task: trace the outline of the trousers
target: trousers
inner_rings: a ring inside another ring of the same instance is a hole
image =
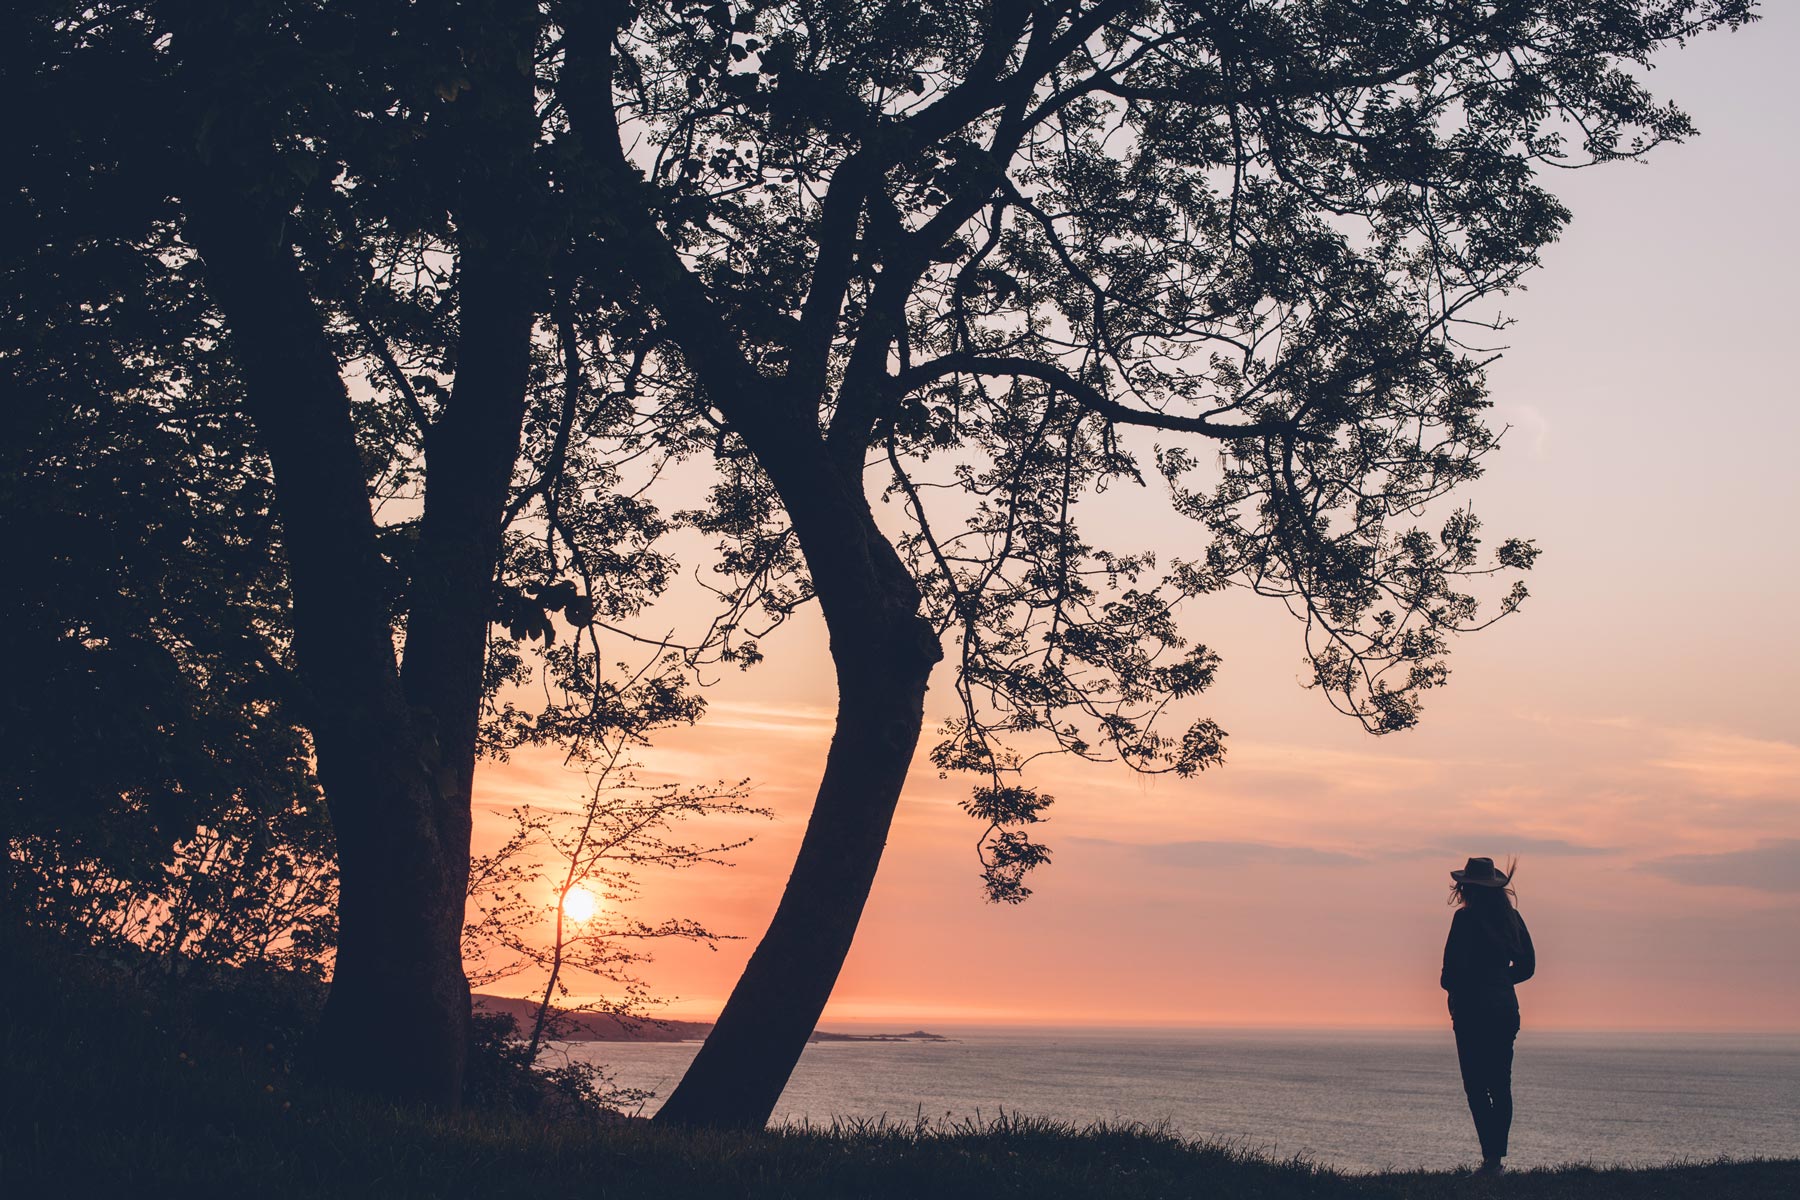
[[[1520,1028],[1518,1009],[1513,1005],[1486,1003],[1453,1004],[1453,1027],[1464,1088],[1484,1160],[1496,1160],[1506,1157],[1513,1114],[1511,1075],[1515,1040]]]

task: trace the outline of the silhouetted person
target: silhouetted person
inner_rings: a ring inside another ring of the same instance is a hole
[[[1499,872],[1489,857],[1470,858],[1464,869],[1452,871],[1451,902],[1458,904],[1445,947],[1441,984],[1447,992],[1463,1082],[1480,1143],[1483,1173],[1501,1173],[1512,1119],[1511,1071],[1514,1043],[1521,1022],[1514,985],[1533,977],[1536,956],[1527,927],[1512,904],[1511,871]]]

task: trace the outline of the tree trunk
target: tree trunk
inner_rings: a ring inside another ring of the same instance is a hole
[[[750,1128],[766,1123],[832,991],[865,906],[923,722],[923,699],[931,668],[943,656],[934,630],[919,614],[919,586],[872,518],[863,488],[861,455],[830,453],[819,430],[817,396],[788,394],[787,381],[769,379],[753,366],[705,289],[643,208],[642,175],[624,154],[611,101],[612,37],[622,8],[597,13],[575,6],[566,19],[567,101],[575,136],[598,173],[591,215],[608,248],[653,302],[707,394],[746,442],[778,493],[802,548],[830,635],[839,693],[836,729],[807,831],[777,912],[699,1054],[656,1118],[671,1124]]]
[[[466,869],[466,854],[442,837],[429,815],[437,805],[417,764],[365,763],[327,773],[321,754],[321,772],[340,845],[339,938],[328,1001],[314,1041],[317,1064],[332,1081],[386,1098],[452,1108],[460,1102],[463,1070],[469,1041],[470,991],[459,957],[464,898],[458,887]]]
[[[830,628],[839,694],[835,731],[807,831],[777,912],[700,1052],[656,1119],[681,1126],[759,1127],[767,1121],[834,988],[870,892],[923,722],[923,701],[930,672],[941,653],[931,626],[916,614],[918,596],[908,579],[886,605],[843,604],[827,598],[832,573],[820,574],[818,546],[808,551]],[[893,552],[870,524],[867,533],[889,557]]]
[[[943,655],[934,628],[918,613],[921,595],[907,568],[873,521],[857,474],[834,463],[810,417],[798,406],[783,404],[764,380],[741,379],[713,391],[773,481],[796,531],[829,632],[839,695],[834,735],[808,827],[778,909],[700,1052],[655,1119],[674,1125],[726,1128],[760,1127],[767,1121],[834,988],[869,896],[923,723],[923,701],[931,670]],[[708,350],[693,324],[684,329],[683,352],[702,359]],[[679,296],[663,296],[664,315],[685,316]],[[683,277],[664,269],[664,281]]]
[[[281,214],[256,210],[227,179],[202,171],[184,197],[188,233],[205,260],[209,290],[228,318],[236,358],[246,378],[246,404],[271,460],[293,602],[295,643],[320,779],[330,808],[340,863],[339,939],[331,991],[318,1041],[318,1062],[329,1074],[386,1096],[452,1106],[458,1101],[467,1040],[468,986],[460,964],[461,895],[456,892],[455,845],[446,845],[438,815],[447,802],[433,777],[435,746],[419,730],[401,690],[375,533],[345,387],[286,240],[274,236]]]
[[[390,1098],[454,1108],[459,1102],[470,1029],[470,992],[461,961],[471,822],[470,802],[487,635],[505,499],[519,447],[535,304],[546,258],[534,230],[536,184],[530,157],[536,134],[529,52],[536,34],[536,6],[504,1],[467,12],[469,94],[444,124],[458,161],[459,335],[456,378],[447,405],[425,434],[427,477],[415,572],[409,591],[404,672],[396,660],[385,577],[347,390],[321,318],[298,269],[288,228],[290,175],[269,149],[277,119],[214,89],[225,64],[240,74],[249,60],[230,23],[186,25],[178,41],[188,50],[199,146],[182,187],[187,232],[204,259],[209,291],[225,314],[246,386],[246,407],[271,458],[293,601],[296,657],[306,689],[318,771],[336,834],[340,870],[339,937],[331,987],[317,1041],[316,1060],[336,1080]]]

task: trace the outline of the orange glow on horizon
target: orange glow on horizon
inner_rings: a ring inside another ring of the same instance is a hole
[[[1800,1018],[1800,705],[1800,627],[1789,614],[1800,584],[1798,405],[1790,364],[1799,258],[1799,112],[1783,91],[1800,43],[1800,12],[1769,5],[1753,37],[1704,39],[1658,66],[1659,90],[1681,99],[1705,134],[1635,166],[1560,174],[1553,185],[1576,215],[1529,291],[1506,298],[1508,355],[1490,370],[1495,423],[1513,430],[1469,493],[1488,535],[1535,537],[1545,550],[1521,613],[1456,648],[1449,686],[1431,693],[1418,730],[1373,740],[1300,687],[1299,630],[1279,607],[1236,592],[1207,596],[1185,615],[1186,629],[1224,657],[1216,685],[1191,706],[1229,731],[1227,764],[1187,781],[1059,760],[1034,766],[1031,781],[1058,799],[1039,835],[1055,855],[1017,908],[983,903],[972,849],[979,830],[956,808],[970,782],[941,778],[920,753],[826,1023],[1358,1027],[1448,1027],[1437,975],[1446,927],[1448,871],[1473,854],[1520,859],[1519,902],[1539,949],[1540,973],[1519,990],[1528,1029],[1795,1031]],[[776,822],[713,820],[681,832],[717,843],[754,838],[726,867],[646,874],[629,915],[654,922],[679,915],[740,939],[708,947],[660,939],[642,973],[671,1016],[711,1018],[763,932],[789,874],[830,737],[835,698],[822,625],[808,609],[764,640],[765,664],[718,680],[701,725],[660,738],[643,756],[643,783],[748,779]],[[495,844],[507,807],[580,795],[581,781],[552,755],[521,754],[477,773],[476,849]],[[1096,512],[1092,541],[1188,558],[1204,549],[1160,493],[1119,487]],[[928,693],[924,747],[953,703],[946,663]]]

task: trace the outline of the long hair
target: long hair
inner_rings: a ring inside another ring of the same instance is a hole
[[[1447,901],[1449,905],[1460,907],[1471,907],[1480,910],[1490,904],[1497,907],[1512,908],[1517,902],[1515,883],[1517,868],[1517,858],[1509,858],[1505,872],[1508,881],[1505,886],[1499,888],[1477,885],[1465,889],[1463,883],[1452,880]],[[1471,895],[1476,897],[1471,905]]]
[[[1464,886],[1461,882],[1452,882],[1448,903],[1466,908],[1477,917],[1481,928],[1513,954],[1519,953],[1523,945],[1519,920],[1514,907],[1517,897],[1513,882],[1517,871],[1516,859],[1509,859],[1506,870],[1507,882],[1502,888],[1477,885]]]

